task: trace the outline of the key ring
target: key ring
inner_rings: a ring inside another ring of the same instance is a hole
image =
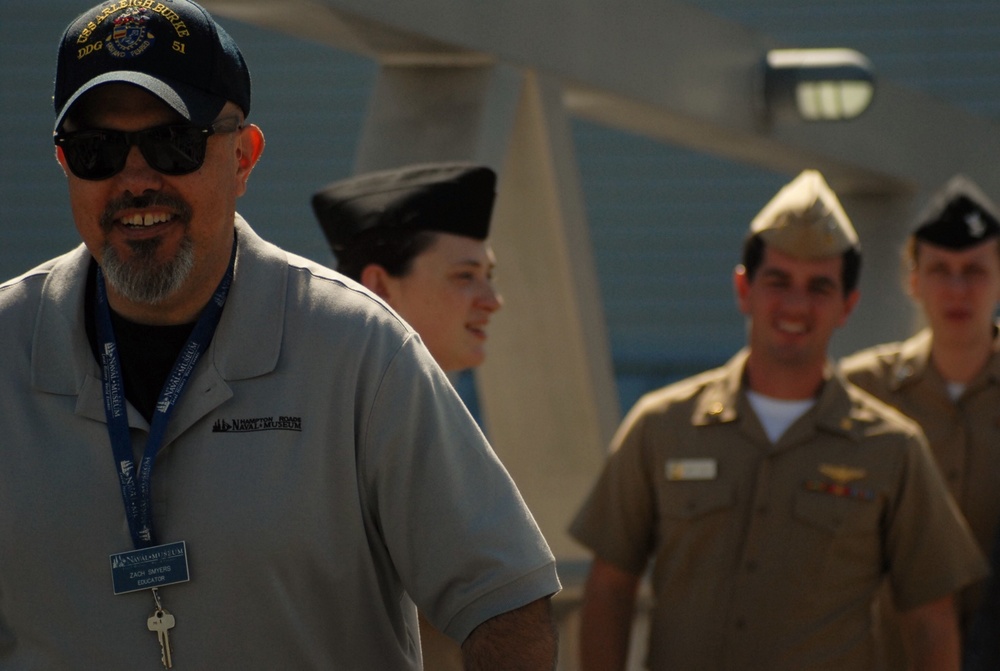
[[[151,590],[154,600],[157,611],[162,611],[163,607],[159,596],[157,587],[152,587]]]

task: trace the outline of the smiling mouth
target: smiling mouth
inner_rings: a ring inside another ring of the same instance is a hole
[[[147,228],[160,223],[164,223],[172,219],[173,215],[166,213],[146,213],[144,214],[138,213],[132,215],[123,217],[118,220],[121,225],[132,228]]]
[[[477,337],[485,339],[487,337],[485,325],[480,326],[466,325],[467,330]]]
[[[807,329],[805,325],[801,323],[779,322],[778,325],[778,329],[782,332],[796,335],[805,333]]]
[[[115,225],[131,231],[149,230],[158,225],[176,222],[183,223],[190,221],[192,214],[190,206],[180,198],[160,193],[156,193],[137,197],[126,194],[108,203],[100,219],[101,228],[108,233]]]

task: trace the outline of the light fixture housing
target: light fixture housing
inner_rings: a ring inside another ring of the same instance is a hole
[[[808,121],[842,121],[856,118],[869,107],[874,96],[875,80],[870,61],[858,51],[845,48],[821,49],[777,49],[767,52],[764,67],[764,94],[767,113],[773,119],[792,117]]]

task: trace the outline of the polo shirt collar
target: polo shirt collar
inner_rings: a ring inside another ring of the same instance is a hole
[[[238,242],[235,277],[220,323],[205,357],[225,380],[247,379],[272,372],[277,364],[283,333],[287,281],[287,254],[258,237],[238,213],[235,224]],[[44,392],[68,395],[78,395],[89,378],[101,379],[100,369],[91,352],[84,325],[86,274],[92,257],[86,247],[82,244],[70,252],[53,260],[43,286],[32,343],[31,374],[33,387]]]

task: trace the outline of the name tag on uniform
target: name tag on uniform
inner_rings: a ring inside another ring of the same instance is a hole
[[[172,543],[110,555],[114,594],[121,594],[156,587],[161,587],[189,580],[185,541]]]
[[[714,480],[717,476],[717,460],[710,458],[694,458],[690,459],[667,459],[665,470],[667,481],[695,481]]]

